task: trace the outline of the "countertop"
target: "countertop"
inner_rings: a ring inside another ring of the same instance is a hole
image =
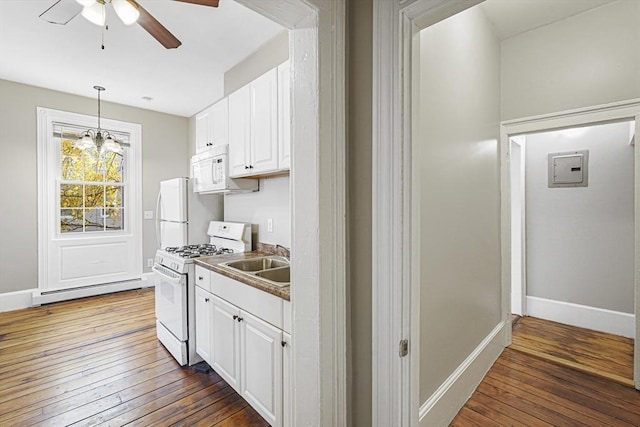
[[[273,255],[270,253],[258,251],[247,252],[196,258],[194,260],[195,264],[253,287],[281,298],[290,302],[290,286],[276,286],[258,277],[237,272],[231,269],[218,265],[228,261],[247,259]]]

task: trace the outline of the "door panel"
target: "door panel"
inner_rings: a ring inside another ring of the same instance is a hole
[[[236,307],[217,297],[213,294],[211,298],[213,314],[212,325],[212,337],[211,352],[213,364],[210,366],[221,376],[237,391],[239,391],[240,379],[239,352],[239,323],[237,319],[240,313]]]
[[[197,326],[196,329],[196,353],[202,357],[207,363],[212,364],[211,351],[211,343],[212,309],[211,294],[197,286],[195,288],[195,321]]]
[[[251,159],[252,173],[274,170],[278,169],[278,125],[277,116],[278,112],[277,73],[277,69],[273,69],[252,82],[250,86],[251,88]]]
[[[241,361],[243,374],[241,380],[241,395],[273,426],[282,425],[282,331],[267,323],[245,312],[241,312],[242,319],[241,326]]]

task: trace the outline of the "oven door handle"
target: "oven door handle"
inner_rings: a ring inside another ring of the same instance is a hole
[[[161,270],[154,265],[152,268],[152,272],[153,271],[161,276],[167,281],[174,284],[179,285],[183,285],[185,284],[180,282],[182,282],[182,276],[178,275],[177,277],[168,275],[167,272]]]

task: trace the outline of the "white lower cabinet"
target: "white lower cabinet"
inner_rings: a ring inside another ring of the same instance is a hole
[[[196,348],[199,355],[228,383],[273,427],[290,426],[289,392],[290,388],[289,362],[291,345],[291,337],[281,329],[248,312],[210,292],[196,286]],[[236,286],[247,286],[240,283]]]
[[[282,331],[250,314],[240,311],[240,341],[241,379],[241,389],[240,394],[273,426],[282,425],[282,352]]]
[[[211,361],[211,336],[212,314],[212,307],[213,303],[211,300],[212,295],[209,292],[197,286],[195,288],[195,321],[197,326],[196,331],[196,353],[202,357],[206,361]]]

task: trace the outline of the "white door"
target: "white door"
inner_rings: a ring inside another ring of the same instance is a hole
[[[248,85],[247,85],[228,96],[229,122],[229,173],[230,177],[244,175],[249,173],[249,162],[248,155],[250,136],[250,114],[251,110],[250,101],[250,90]]]
[[[196,338],[196,353],[204,359],[207,363],[212,364],[211,353],[211,337],[212,309],[211,294],[197,286],[195,288],[195,308]]]
[[[228,98],[223,98],[211,107],[211,138],[213,146],[224,145],[228,143]]]
[[[241,346],[240,356],[241,360],[241,389],[240,393],[273,427],[282,426],[282,375],[283,331],[241,310],[240,324]]]
[[[126,143],[122,154],[108,153],[101,155],[94,150],[81,150],[73,146],[77,136],[87,129],[95,127],[95,118],[71,113],[38,108],[39,204],[39,288],[41,292],[82,287],[138,279],[142,276],[140,145],[141,129],[139,125],[104,119],[102,123],[118,140]]]
[[[211,131],[212,123],[212,119],[211,108],[208,108],[203,111],[197,114],[195,119],[196,135],[196,153],[199,153],[208,149],[212,144],[212,129]]]
[[[278,78],[277,69],[275,68],[251,82],[251,123],[250,148],[251,158],[250,165],[251,173],[255,173],[271,171],[278,169],[278,84]]]
[[[212,362],[211,367],[228,383],[237,391],[239,391],[240,381],[240,372],[239,353],[240,349],[239,334],[239,324],[240,310],[231,304],[213,295],[211,297],[213,313],[212,326],[212,333],[211,352]]]

